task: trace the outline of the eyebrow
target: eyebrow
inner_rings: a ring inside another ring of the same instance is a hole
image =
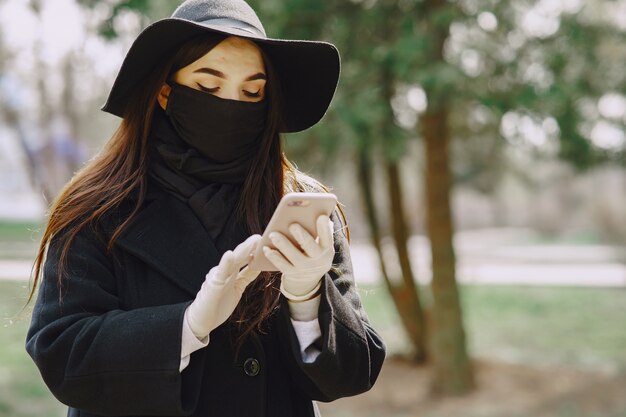
[[[206,67],[195,69],[194,73],[205,73],[213,75],[224,79],[228,78],[224,73],[218,70],[212,68]],[[266,76],[263,72],[259,72],[246,78],[244,81],[249,81],[262,79],[263,80],[267,80]]]

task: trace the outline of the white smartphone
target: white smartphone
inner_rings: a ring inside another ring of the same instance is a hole
[[[277,249],[270,240],[269,235],[272,231],[278,231],[284,235],[293,242],[296,247],[300,247],[297,241],[290,233],[288,227],[292,223],[297,222],[315,238],[317,237],[316,219],[323,214],[330,216],[337,203],[337,198],[335,194],[323,192],[291,192],[284,195],[277,206],[264,231],[261,240],[258,244],[249,263],[249,268],[262,271],[279,271],[270,260],[265,257],[262,247],[266,245],[274,249]]]

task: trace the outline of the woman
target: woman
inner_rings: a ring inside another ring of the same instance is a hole
[[[325,186],[297,170],[283,155],[279,134],[307,129],[321,119],[333,97],[339,73],[339,57],[333,45],[324,42],[269,39],[253,10],[243,0],[187,1],[180,5],[172,15],[145,28],[130,48],[103,110],[122,117],[120,127],[102,151],[73,176],[53,204],[37,258],[32,296],[39,280],[40,287],[25,345],[51,392],[69,407],[68,416],[138,415],[249,416],[291,417],[320,415],[315,400],[327,401],[368,391],[376,381],[385,356],[385,344],[369,323],[354,284],[345,216],[339,205],[331,215],[317,218],[317,237],[292,224],[290,238],[279,233],[273,241],[277,250],[263,249],[279,272],[253,271],[246,265],[281,196],[288,191],[329,191]]]

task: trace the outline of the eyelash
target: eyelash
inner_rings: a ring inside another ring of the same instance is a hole
[[[219,87],[218,87],[211,89],[205,87],[200,84],[197,84],[202,90],[209,93],[213,93],[216,92]],[[260,89],[258,92],[254,93],[252,93],[245,91],[243,92],[249,97],[260,97]]]

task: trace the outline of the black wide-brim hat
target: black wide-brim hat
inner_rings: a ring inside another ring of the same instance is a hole
[[[264,28],[254,10],[244,0],[186,0],[174,11],[171,17],[159,20],[146,27],[136,38],[126,55],[107,99],[101,110],[123,118],[129,96],[156,65],[185,41],[195,36],[208,32],[215,32],[242,37],[253,41],[268,55],[280,81],[283,94],[282,115],[285,127],[280,131],[285,133],[302,131],[314,125],[325,115],[337,87],[340,71],[340,58],[338,50],[333,44],[322,41],[267,38]]]

